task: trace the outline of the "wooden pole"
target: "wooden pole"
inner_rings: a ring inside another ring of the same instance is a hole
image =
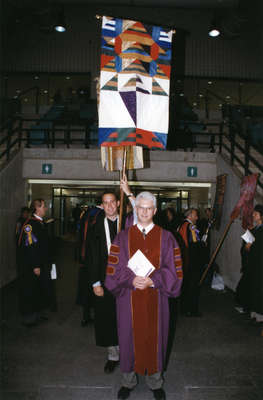
[[[217,255],[224,241],[231,226],[234,220],[232,218],[226,227],[222,237],[217,246],[211,258],[207,267],[203,273],[199,283],[200,286],[202,284],[208,272],[208,271],[214,262]]]
[[[121,230],[123,213],[124,194],[124,193],[122,189],[120,191],[120,202],[119,219],[119,231]],[[125,173],[126,169],[127,147],[123,147],[123,153],[122,166],[122,170],[120,170],[120,180],[124,178]]]

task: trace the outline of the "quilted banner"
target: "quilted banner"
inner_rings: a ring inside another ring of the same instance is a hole
[[[240,193],[240,197],[236,205],[231,214],[231,218],[234,220],[242,213],[242,227],[245,229],[250,228],[253,224],[253,217],[252,217],[254,205],[254,198],[255,194],[259,175],[258,173],[254,173],[254,174],[244,177],[241,183]]]
[[[146,25],[140,22],[109,17],[103,17],[102,24],[101,64],[100,81],[99,112],[99,144],[106,147],[111,146],[140,146],[151,149],[165,149],[167,140],[169,111],[169,93],[171,65],[171,44],[173,31],[156,26]]]

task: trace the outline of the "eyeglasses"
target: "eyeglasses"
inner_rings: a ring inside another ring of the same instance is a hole
[[[154,210],[154,207],[149,207],[135,206],[142,211],[144,210],[149,211]]]

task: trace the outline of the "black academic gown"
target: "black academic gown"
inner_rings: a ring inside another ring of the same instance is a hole
[[[193,231],[196,231],[191,229],[192,224],[191,224],[186,220],[179,229],[179,232],[185,244],[182,248],[183,252],[183,274],[184,276],[182,289],[181,300],[182,312],[185,313],[199,314],[199,308],[200,286],[199,284],[202,273],[202,269],[205,261],[204,256],[204,246],[200,239],[197,232],[196,240],[192,238],[194,237]]]
[[[244,241],[243,240],[240,252],[241,256],[241,274],[242,274],[237,286],[235,295],[237,304],[240,306],[242,306],[245,310],[249,311],[249,298],[251,290],[250,286],[252,282],[251,281],[251,274],[250,274],[248,261],[249,257],[249,251],[245,248],[246,242]],[[251,230],[252,235],[253,234],[253,230]]]
[[[108,254],[105,230],[104,225],[104,216],[103,213],[97,219],[96,223],[94,226],[91,242],[92,254],[92,262],[90,268],[90,281],[92,286],[96,282],[100,281],[104,290],[104,297],[95,296],[94,300],[95,322],[94,320],[95,331],[96,345],[105,347],[118,345],[117,323],[116,312],[116,305],[114,296],[105,288],[104,284],[106,273]],[[114,225],[109,219],[109,226],[111,241],[112,242],[117,233],[117,220]]]
[[[96,223],[96,221],[100,214],[104,215],[104,211],[97,207],[95,207],[88,210],[82,218],[80,222],[80,266],[78,276],[78,281],[76,303],[86,308],[88,312],[93,304],[93,291],[91,287],[89,279],[90,277],[89,271],[91,267],[92,261],[92,243],[94,226]]]
[[[40,220],[33,217],[28,220],[24,223],[18,243],[19,249],[19,285],[20,311],[24,314],[31,314],[42,310],[52,306],[52,289],[50,273],[51,269],[52,259],[51,243],[49,238],[46,224]],[[40,268],[40,276],[35,275],[33,271],[36,268]]]
[[[249,251],[248,258],[248,266],[249,274],[248,278],[249,282],[249,309],[258,313],[263,314],[263,224],[257,228],[254,228],[253,233],[255,240],[251,246]]]

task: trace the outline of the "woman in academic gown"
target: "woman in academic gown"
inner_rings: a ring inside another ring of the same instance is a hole
[[[249,286],[248,307],[251,312],[251,317],[255,319],[257,324],[263,325],[263,205],[256,205],[253,214],[253,218],[255,225],[253,233],[255,240],[251,245],[248,254],[249,282]]]

